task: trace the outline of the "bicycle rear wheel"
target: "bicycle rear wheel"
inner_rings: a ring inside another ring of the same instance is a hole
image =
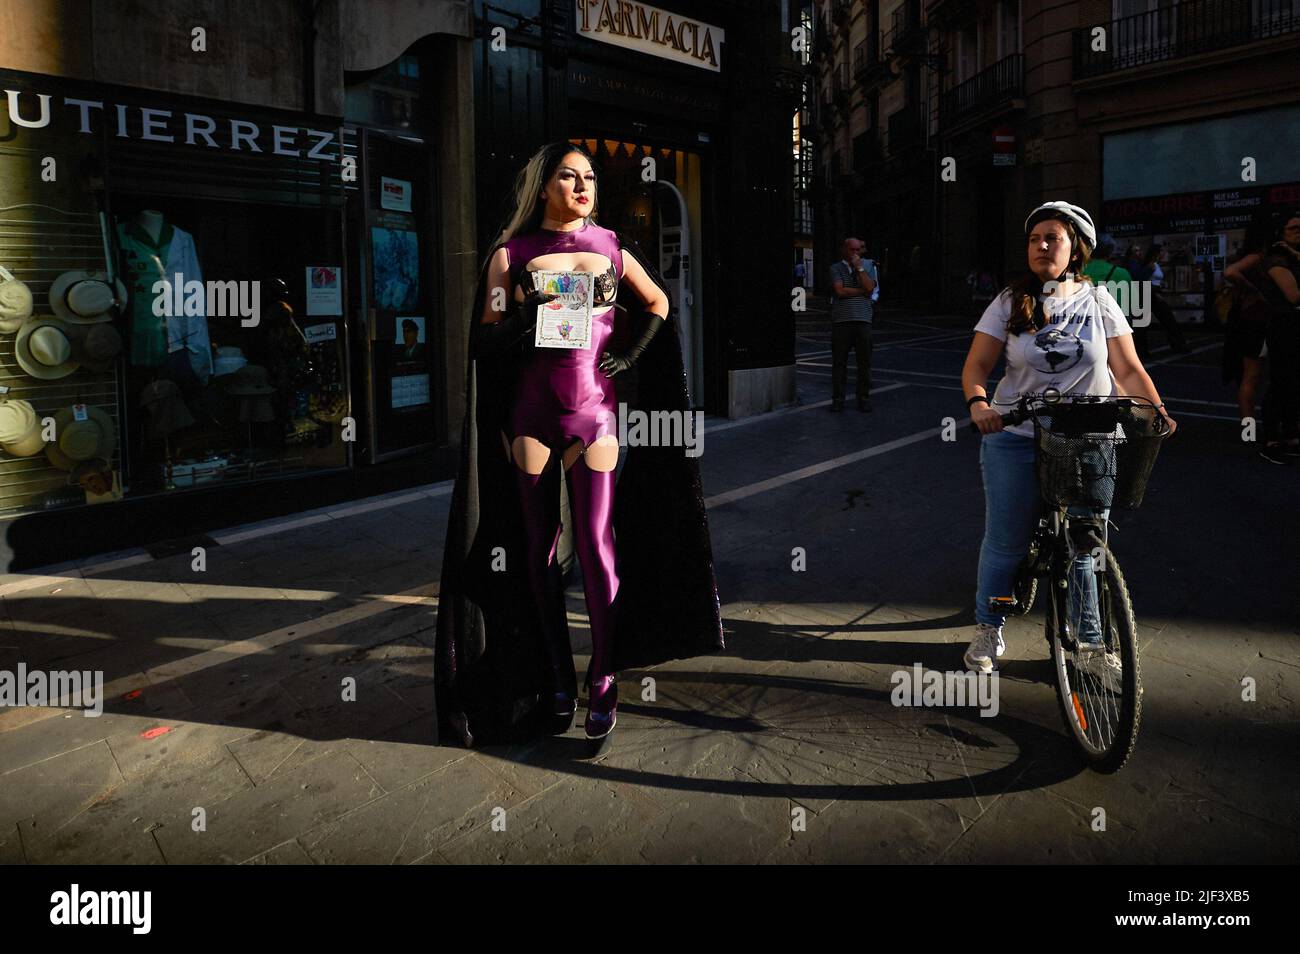
[[[1100,567],[1094,562],[1098,619],[1103,639],[1102,649],[1091,649],[1058,631],[1058,618],[1065,616],[1071,638],[1079,633],[1085,599],[1070,600],[1076,581],[1070,577],[1069,567],[1054,569],[1047,609],[1047,637],[1050,644],[1059,706],[1069,734],[1092,769],[1109,774],[1122,768],[1134,750],[1140,721],[1142,692],[1136,635],[1136,624],[1128,591],[1120,567],[1104,544],[1094,535],[1092,539],[1094,558],[1100,557]],[[1066,586],[1060,586],[1060,572],[1066,573]]]

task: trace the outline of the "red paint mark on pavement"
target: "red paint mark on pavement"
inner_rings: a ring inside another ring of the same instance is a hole
[[[134,690],[125,694],[123,697],[126,700],[132,700],[142,695],[142,690]]]
[[[171,731],[173,727],[167,726],[162,726],[149,729],[141,733],[140,737],[144,739],[154,739]]]

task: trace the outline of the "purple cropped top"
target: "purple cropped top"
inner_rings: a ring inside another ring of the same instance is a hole
[[[523,281],[526,293],[532,286],[527,266],[538,257],[554,253],[595,252],[607,258],[613,264],[596,278],[593,294],[594,307],[590,348],[583,350],[541,348],[533,350],[524,367],[510,418],[510,438],[529,435],[554,448],[563,448],[579,439],[585,446],[606,435],[618,435],[614,383],[596,367],[613,331],[613,304],[623,272],[623,257],[617,234],[589,222],[575,232],[537,231],[513,237],[504,243],[508,256],[512,288]]]

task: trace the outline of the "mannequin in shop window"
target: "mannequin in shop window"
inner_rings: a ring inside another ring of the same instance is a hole
[[[212,367],[205,300],[203,305],[181,309],[182,314],[156,315],[154,306],[159,294],[154,289],[158,281],[186,283],[203,281],[193,236],[168,222],[163,212],[153,209],[142,209],[133,216],[118,223],[118,237],[123,259],[122,275],[130,290],[130,356],[132,368],[153,378],[164,377],[174,381],[186,392],[208,381]]]
[[[617,670],[718,650],[723,644],[717,591],[698,467],[683,447],[629,447],[614,488],[620,452],[618,399],[634,411],[690,414],[676,321],[663,279],[632,241],[595,224],[597,188],[592,159],[583,149],[561,142],[540,149],[517,177],[514,207],[481,272],[470,322],[465,421],[443,564],[435,664],[440,726],[454,730],[466,745],[517,738],[538,731],[566,732],[577,709],[577,688],[556,550],[560,532],[560,482],[568,487],[573,538],[581,567],[592,638],[586,735],[597,750],[616,724]],[[555,296],[540,293],[533,280],[536,270],[591,272],[595,277],[586,347],[555,348],[534,346],[539,308]]]

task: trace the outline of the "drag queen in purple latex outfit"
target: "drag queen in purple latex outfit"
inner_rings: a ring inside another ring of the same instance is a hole
[[[468,743],[502,733],[483,730],[493,723],[517,726],[521,706],[530,696],[528,657],[540,662],[536,697],[541,721],[555,731],[567,730],[578,707],[577,687],[556,557],[561,530],[558,470],[562,468],[570,499],[570,530],[581,570],[592,640],[585,735],[599,744],[615,726],[618,695],[615,662],[654,662],[722,647],[721,632],[698,471],[664,455],[626,460],[621,481],[640,513],[620,523],[615,514],[615,482],[620,450],[615,378],[647,359],[634,377],[647,377],[643,403],[687,405],[675,327],[661,276],[613,232],[596,224],[597,174],[585,150],[559,142],[537,152],[518,178],[515,209],[484,266],[471,334],[466,436],[444,563],[438,646],[440,717]],[[539,270],[588,272],[595,275],[589,346],[580,350],[533,346],[538,310],[553,298],[534,289],[533,274]],[[674,600],[674,593],[645,580],[630,597],[641,620],[618,623],[622,572],[631,561],[615,551],[616,531],[621,542],[660,562],[659,575],[697,610],[686,627],[665,608],[660,623],[676,631],[646,637],[646,608]],[[474,552],[495,541],[506,566],[485,574]],[[674,546],[688,553],[689,579],[665,565]],[[647,516],[670,523],[679,540],[651,528]],[[636,317],[616,331],[616,308]],[[500,604],[513,598],[515,615],[504,615]],[[621,629],[638,647],[617,645]],[[491,696],[495,712],[475,717]],[[523,568],[508,566],[513,555]]]

